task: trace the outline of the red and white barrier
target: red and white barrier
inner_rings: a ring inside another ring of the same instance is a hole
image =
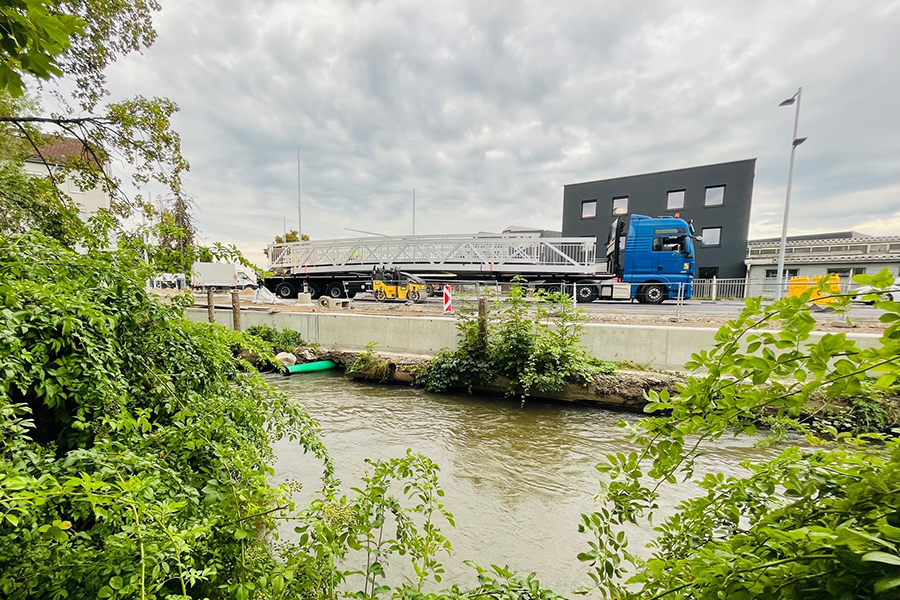
[[[444,285],[443,290],[444,309],[443,313],[452,313],[452,300],[451,285]]]

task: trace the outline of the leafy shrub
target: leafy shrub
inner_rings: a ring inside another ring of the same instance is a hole
[[[390,365],[388,361],[379,357],[375,352],[376,342],[368,342],[365,351],[361,352],[350,366],[348,370],[364,373],[368,378],[385,380],[391,373]]]
[[[288,489],[270,486],[271,440],[286,436],[297,440],[331,467],[314,422],[294,403],[274,394],[233,350],[247,340],[219,326],[186,321],[180,308],[159,303],[144,292],[145,266],[130,252],[76,254],[35,235],[0,241],[0,407],[0,592],[8,598],[90,598],[183,595],[218,597],[230,587],[275,564],[265,537],[273,532],[277,513],[290,504]]]
[[[441,392],[451,388],[470,388],[501,375],[509,379],[508,393],[528,394],[531,390],[558,391],[568,383],[587,383],[599,374],[613,372],[615,364],[590,358],[580,342],[584,319],[583,311],[577,307],[569,296],[561,293],[540,294],[535,315],[530,312],[526,298],[526,288],[520,281],[511,286],[510,295],[506,302],[496,301],[491,312],[482,319],[471,309],[460,311],[457,322],[459,343],[456,350],[443,349],[426,365],[417,381],[430,391]]]
[[[629,429],[636,451],[608,455],[596,467],[604,475],[600,496],[606,503],[600,511],[582,517],[580,530],[593,537],[579,558],[590,564],[591,583],[583,592],[598,591],[606,598],[784,598],[810,600],[821,598],[896,598],[900,580],[900,437],[871,433],[859,435],[830,428],[824,435],[802,415],[812,395],[829,400],[851,398],[857,409],[874,390],[890,390],[900,376],[900,302],[878,301],[886,328],[877,345],[861,349],[843,334],[826,334],[813,343],[808,340],[815,324],[808,308],[814,289],[765,306],[759,298],[747,300],[741,315],[718,330],[714,348],[695,353],[686,368],[695,371],[674,396],[651,391],[647,412],[664,411],[665,416],[648,417]],[[794,430],[806,434],[807,447],[790,446],[773,459],[743,464],[749,476],[709,473],[698,482],[704,493],[679,505],[677,512],[658,525],[653,557],[643,562],[629,552],[624,528],[651,520],[666,486],[690,480],[704,443],[728,435],[752,434],[765,414],[781,430]],[[857,282],[883,288],[894,279],[886,270],[876,276],[857,276]],[[836,297],[836,311],[849,311],[849,298]],[[767,324],[779,324],[780,330],[762,329]]]
[[[282,352],[286,352],[293,353],[297,347],[307,345],[299,332],[287,328],[279,330],[266,324],[247,328],[246,333],[270,344],[272,352],[276,354]]]

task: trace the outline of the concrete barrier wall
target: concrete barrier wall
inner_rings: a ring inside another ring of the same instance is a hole
[[[242,311],[242,324],[244,328],[262,324],[299,331],[304,339],[327,348],[337,347],[348,350],[363,350],[368,342],[378,342],[378,351],[426,355],[432,355],[444,347],[456,348],[456,323],[453,318],[432,317],[385,316],[345,313],[268,313],[260,311]],[[714,344],[715,328],[605,324],[586,324],[584,330],[583,342],[590,355],[602,360],[625,361],[654,368],[681,369],[693,353],[703,349],[710,349]],[[860,347],[869,347],[876,343],[880,335],[848,332],[847,337],[856,341]],[[216,313],[216,322],[230,328],[232,321],[231,309],[218,309]],[[187,309],[187,317],[194,321],[207,321],[207,309]],[[824,334],[816,331],[810,338],[817,340]]]

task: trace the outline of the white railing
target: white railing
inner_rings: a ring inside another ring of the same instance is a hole
[[[695,279],[693,285],[693,298],[700,300],[727,300],[734,299],[738,300],[747,298],[760,296],[767,299],[774,299],[779,283],[774,279],[766,279],[762,281],[749,281],[745,278],[722,279],[714,278],[712,279]],[[849,281],[839,282],[840,293],[847,293],[850,286]],[[783,296],[788,295],[790,285],[790,281],[784,281],[783,286]]]

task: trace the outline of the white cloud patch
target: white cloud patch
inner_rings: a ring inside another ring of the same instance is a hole
[[[196,199],[203,235],[235,243],[262,262],[261,248],[287,225],[296,229],[296,152],[301,153],[304,231],[316,239],[353,235],[345,227],[392,234],[410,233],[412,188],[417,196],[416,233],[450,233],[498,230],[512,223],[559,229],[563,184],[754,157],[758,157],[751,236],[776,235],[780,230],[793,112],[777,104],[803,85],[800,134],[810,138],[798,151],[791,219],[791,232],[855,229],[875,234],[900,232],[900,120],[897,115],[900,87],[894,57],[900,55],[900,2],[776,1],[597,2],[447,1],[223,0],[163,1],[158,42],[142,56],[126,58],[114,67],[110,78],[114,95],[166,95],[182,106],[175,123],[192,166],[186,185]]]

